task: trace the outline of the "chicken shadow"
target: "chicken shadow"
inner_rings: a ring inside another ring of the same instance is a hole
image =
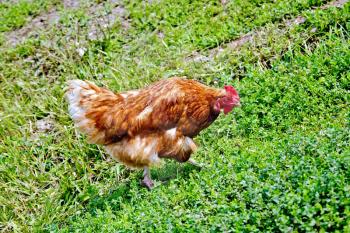
[[[162,185],[166,185],[173,179],[180,178],[187,179],[193,171],[200,171],[202,168],[193,165],[188,163],[180,163],[175,161],[169,160],[167,160],[165,165],[159,168],[152,169],[151,174],[153,179],[162,183]]]

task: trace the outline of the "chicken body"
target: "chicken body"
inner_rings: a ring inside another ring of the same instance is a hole
[[[159,81],[143,89],[118,93],[114,93],[106,89],[99,87],[88,81],[76,80],[69,81],[66,97],[69,103],[69,112],[77,127],[87,135],[89,142],[103,145],[108,153],[119,161],[130,167],[137,168],[145,168],[148,172],[148,167],[159,163],[161,158],[173,158],[181,162],[188,160],[197,147],[192,138],[198,134],[201,130],[209,126],[220,114],[220,109],[215,108],[216,101],[220,98],[224,98],[227,93],[224,89],[217,89],[206,86],[196,81],[178,77]]]

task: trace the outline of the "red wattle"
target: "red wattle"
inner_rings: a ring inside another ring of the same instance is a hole
[[[224,112],[224,114],[228,114],[232,109],[232,107],[230,106],[225,107],[223,108]]]

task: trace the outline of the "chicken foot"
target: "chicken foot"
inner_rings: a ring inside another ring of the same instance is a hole
[[[190,158],[187,162],[188,162],[194,166],[198,167],[199,168],[203,168],[203,165],[194,160],[195,159]]]
[[[150,190],[154,187],[154,184],[151,178],[150,173],[149,167],[144,167],[143,177],[144,175],[144,177],[141,183],[144,186]]]

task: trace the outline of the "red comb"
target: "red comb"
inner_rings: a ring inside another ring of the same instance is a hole
[[[224,87],[226,91],[234,96],[238,96],[238,92],[236,91],[234,87],[230,86],[224,86]]]

